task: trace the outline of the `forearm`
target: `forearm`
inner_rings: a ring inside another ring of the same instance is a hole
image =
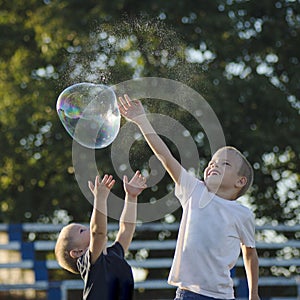
[[[247,268],[249,269],[247,278],[248,278],[249,295],[249,299],[257,299],[258,293],[258,280],[259,276],[258,265],[258,260],[256,259],[252,260],[251,261],[250,266]]]
[[[102,235],[106,236],[107,232],[107,201],[103,199],[99,199],[95,197],[94,201],[94,205],[91,218],[90,221],[90,230],[92,234]]]
[[[164,142],[159,136],[156,132],[147,118],[145,114],[136,118],[135,122],[139,128],[147,142],[150,147],[159,160],[164,164],[166,163],[166,159],[171,153],[170,151]]]
[[[139,128],[144,137],[146,141],[157,158],[160,160],[164,167],[172,178],[174,182],[178,182],[181,166],[174,157],[165,143],[155,131],[146,116],[143,115],[136,118],[135,122]]]
[[[260,299],[259,298],[258,293],[258,289],[259,269],[259,263],[256,251],[250,255],[245,255],[244,257],[244,261],[247,278],[249,291],[249,299],[254,300]]]
[[[136,225],[137,207],[137,198],[135,197],[130,197],[126,192],[124,207],[120,218],[118,235],[117,236],[116,241],[120,242],[121,246],[122,245],[125,252],[127,251],[132,240]]]
[[[119,225],[121,231],[124,232],[128,233],[128,235],[133,235],[135,228],[136,224],[137,210],[137,197],[133,197],[126,193],[123,210],[120,218]]]

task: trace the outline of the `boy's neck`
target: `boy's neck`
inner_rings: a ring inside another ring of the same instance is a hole
[[[230,201],[235,201],[237,198],[237,191],[234,191],[230,189],[222,189],[222,187],[219,187],[215,189],[211,188],[209,188],[206,184],[208,191],[214,194],[223,199]]]

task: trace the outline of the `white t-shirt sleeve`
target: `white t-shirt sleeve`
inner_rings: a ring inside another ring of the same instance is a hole
[[[238,230],[240,237],[241,243],[247,247],[255,248],[255,222],[253,213],[249,211],[247,218],[246,218],[240,222],[240,223],[237,230]]]
[[[190,197],[197,184],[198,180],[197,178],[190,174],[182,167],[181,170],[180,175],[179,184],[175,184],[175,195],[179,200],[182,206],[186,206],[185,205],[187,201]]]

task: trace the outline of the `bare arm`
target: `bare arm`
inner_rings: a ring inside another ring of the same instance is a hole
[[[89,250],[91,254],[91,263],[94,264],[104,249],[106,245],[107,241],[107,200],[110,190],[113,186],[115,182],[111,176],[105,175],[101,182],[99,176],[96,176],[95,183],[89,182],[89,187],[94,196],[94,204],[91,218],[90,223],[90,241]]]
[[[255,248],[245,247],[247,246],[242,245],[242,249],[244,264],[246,272],[248,284],[249,292],[249,300],[259,300],[258,289],[259,268],[259,265],[257,252]]]
[[[135,123],[139,128],[148,144],[156,156],[161,162],[166,170],[169,174],[175,183],[179,182],[181,167],[180,163],[175,159],[166,145],[153,128],[146,116],[142,105],[140,101],[136,100],[131,100],[128,95],[124,95],[124,97],[119,97],[120,104],[119,108],[122,115],[127,119]]]
[[[135,229],[136,222],[137,206],[137,198],[140,193],[146,188],[145,178],[141,175],[139,171],[137,171],[129,183],[127,177],[128,176],[124,176],[123,182],[125,193],[125,201],[123,210],[120,219],[119,226],[119,230],[116,239],[122,246],[125,252],[127,251],[132,240]]]

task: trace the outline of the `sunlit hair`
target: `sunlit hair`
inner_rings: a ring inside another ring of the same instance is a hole
[[[74,249],[75,247],[74,242],[72,238],[71,232],[72,226],[75,224],[69,224],[63,228],[59,234],[55,247],[55,255],[59,265],[63,268],[67,270],[72,273],[78,274],[79,272],[78,268],[77,267],[77,259],[70,256],[70,251]]]
[[[217,151],[224,150],[231,151],[238,155],[241,159],[242,162],[239,170],[238,173],[239,176],[243,176],[246,177],[247,181],[245,185],[242,187],[237,196],[237,198],[245,194],[252,185],[253,184],[254,174],[253,169],[251,165],[244,155],[237,149],[234,147],[230,146],[226,146],[221,148]]]

